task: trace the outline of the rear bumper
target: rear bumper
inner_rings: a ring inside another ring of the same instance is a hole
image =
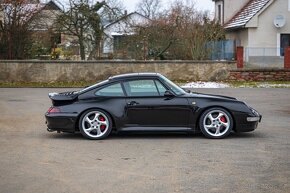
[[[46,124],[48,128],[52,131],[58,131],[71,132],[75,132],[76,128],[77,116],[76,114],[66,113],[46,113],[45,116],[46,120]]]

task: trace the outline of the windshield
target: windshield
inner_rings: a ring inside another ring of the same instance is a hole
[[[178,95],[182,95],[187,93],[182,89],[182,88],[178,86],[170,80],[163,76],[160,77],[164,80],[164,81],[170,88],[175,93]]]
[[[107,80],[100,82],[90,86],[78,91],[74,92],[76,94],[82,93],[87,91],[97,86],[105,83],[109,81]]]

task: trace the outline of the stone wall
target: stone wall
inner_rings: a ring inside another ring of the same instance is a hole
[[[290,81],[290,69],[280,69],[274,68],[276,69],[241,69],[231,70],[229,74],[228,80],[239,81],[283,81]]]
[[[224,62],[202,61],[0,61],[0,82],[52,82],[59,81],[66,82],[89,81],[97,81],[106,79],[110,76],[124,73],[141,72],[157,72],[165,75],[169,78],[176,81],[194,81],[198,80],[207,81],[223,80],[227,78],[229,74],[229,70],[237,68],[235,62]]]

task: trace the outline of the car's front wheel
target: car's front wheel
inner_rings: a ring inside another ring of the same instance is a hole
[[[202,113],[202,114],[199,121],[199,126],[201,130],[204,135],[205,136],[209,138],[218,139],[223,138],[229,135],[232,130],[233,126],[233,119],[230,113],[224,109],[222,108],[211,108]]]
[[[80,116],[79,126],[81,134],[85,137],[89,139],[103,139],[107,137],[110,133],[112,129],[112,121],[109,115],[105,112],[101,110],[93,109],[94,110],[89,110],[83,113],[81,117]]]

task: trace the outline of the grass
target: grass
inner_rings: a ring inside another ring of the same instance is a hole
[[[290,81],[227,81],[224,83],[226,83],[230,85],[230,87],[239,88],[290,88]]]
[[[290,81],[220,81],[219,83],[227,84],[232,88],[290,88]],[[190,83],[188,82],[175,82],[180,86],[185,85],[186,83]]]
[[[79,88],[88,86],[97,83],[95,82],[90,82],[82,81],[80,82],[49,82],[45,83],[37,82],[0,82],[0,88]],[[290,88],[290,81],[259,81],[261,82],[253,81],[225,81],[227,82],[221,82],[230,85],[230,87],[237,88]],[[177,82],[178,85],[182,85],[186,84],[186,82]]]

